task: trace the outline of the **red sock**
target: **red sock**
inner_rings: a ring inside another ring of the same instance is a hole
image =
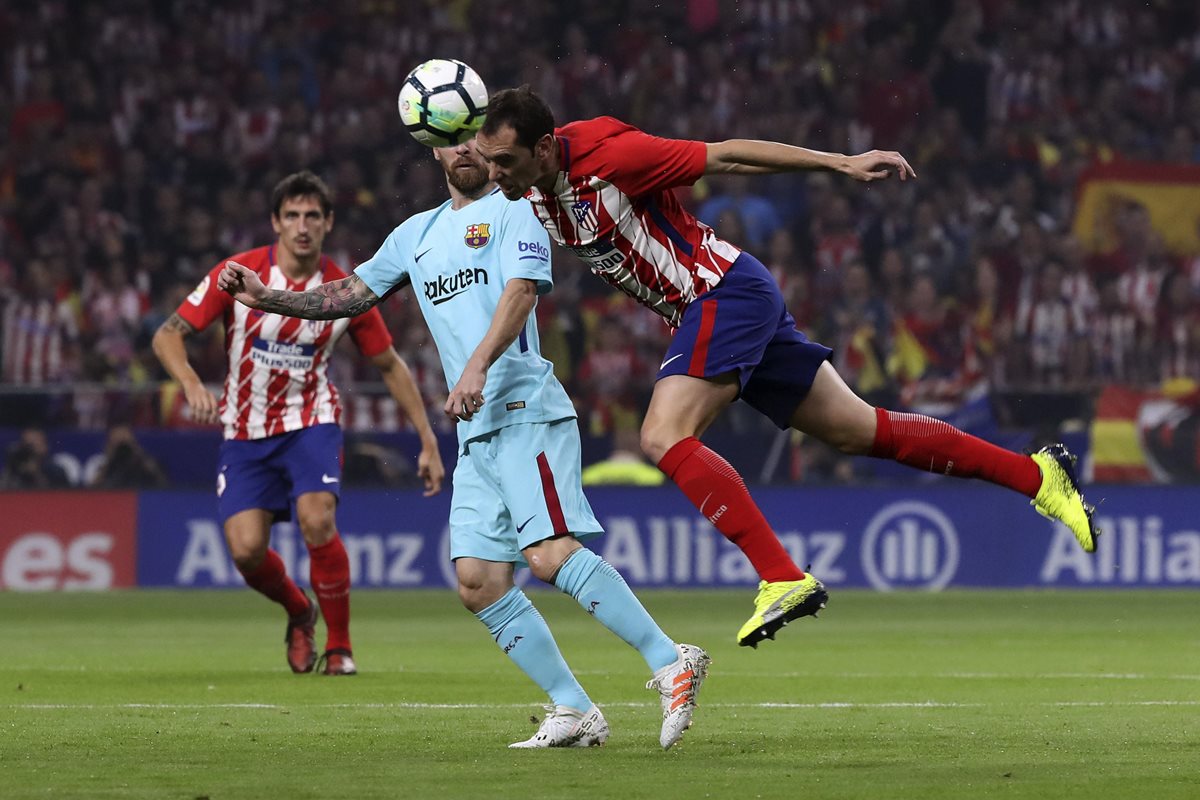
[[[271,600],[284,606],[289,616],[298,616],[307,610],[310,601],[293,581],[288,577],[283,562],[275,551],[268,549],[265,557],[259,566],[251,573],[241,572],[247,584]]]
[[[310,579],[327,626],[327,639],[326,650],[340,649],[351,650],[349,630],[350,608],[350,567],[348,557],[340,536],[335,533],[326,544],[316,547],[308,546],[310,558]]]
[[[920,414],[894,412],[877,407],[877,428],[870,455],[879,458],[889,458],[922,470],[964,478],[980,478],[1017,491],[1031,498],[1035,497],[1041,483],[1041,470],[1031,457],[1001,448],[957,429],[945,422]]]
[[[688,498],[726,538],[738,546],[751,562],[762,580],[771,582],[801,580],[806,574],[796,566],[751,497],[742,478],[727,461],[693,437],[687,437],[671,447],[657,466],[677,484]]]

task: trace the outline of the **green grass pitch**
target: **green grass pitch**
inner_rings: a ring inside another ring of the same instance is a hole
[[[532,734],[543,698],[450,592],[358,592],[354,598],[354,633],[360,676],[335,679],[289,673],[282,656],[283,615],[250,591],[0,595],[0,798],[207,798],[211,800],[321,798],[759,798],[1176,798],[1200,798],[1200,622],[1196,592],[953,592],[931,595],[835,591],[822,619],[797,622],[755,651],[734,646],[733,635],[750,611],[751,590],[716,592],[643,592],[644,601],[671,636],[709,648],[714,661],[691,732],[669,753],[657,747],[659,711],[641,658],[566,598],[551,592],[532,592],[580,680],[604,710],[614,732],[606,748],[513,752],[504,745]]]

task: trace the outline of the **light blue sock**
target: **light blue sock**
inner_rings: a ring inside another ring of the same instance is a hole
[[[560,568],[555,578],[555,584],[560,590],[576,599],[584,609],[611,631],[638,650],[653,672],[676,661],[678,657],[674,643],[661,629],[641,604],[623,578],[607,561],[586,548],[580,548],[574,552]]]
[[[513,587],[499,600],[476,614],[508,657],[541,688],[547,693],[555,705],[563,705],[583,711],[589,710],[593,703],[569,669],[544,619],[528,598],[519,588]]]

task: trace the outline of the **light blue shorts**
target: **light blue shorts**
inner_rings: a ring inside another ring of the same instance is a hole
[[[554,536],[572,535],[581,540],[603,532],[584,494],[581,482],[580,441],[576,419],[570,418],[550,423],[523,423],[510,425],[466,443],[466,453],[460,455],[453,476],[453,496],[450,515],[450,559],[467,557],[526,566],[521,550]]]

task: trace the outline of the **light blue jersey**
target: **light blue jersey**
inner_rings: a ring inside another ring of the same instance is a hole
[[[487,332],[506,282],[517,277],[537,281],[539,295],[552,290],[549,238],[526,201],[509,201],[496,190],[456,211],[449,200],[437,208],[412,216],[396,228],[371,259],[354,271],[379,298],[410,282],[440,354],[448,388],[456,385],[467,362]],[[532,312],[519,336],[488,370],[482,409],[470,420],[457,422],[460,449],[468,442],[515,423],[551,422],[577,416],[573,404],[553,373],[553,365],[541,356],[535,316]]]

